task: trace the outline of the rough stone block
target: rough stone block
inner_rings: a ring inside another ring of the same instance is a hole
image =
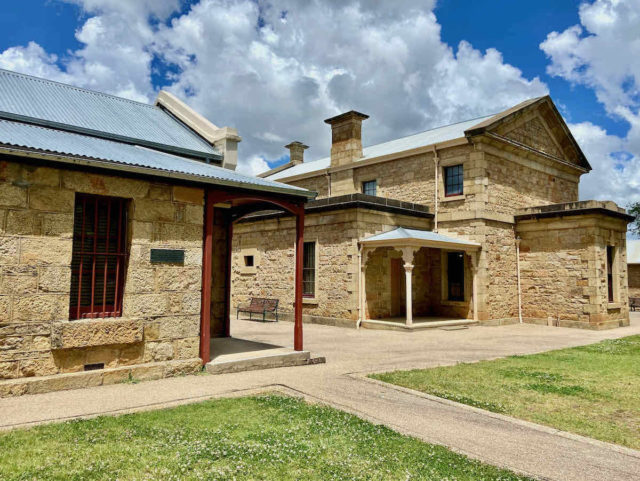
[[[176,202],[180,202],[196,204],[203,205],[204,201],[204,190],[202,189],[188,187],[178,186],[173,186],[173,200]]]
[[[34,264],[43,265],[70,265],[72,254],[72,239],[48,238],[37,237],[39,238],[22,238],[20,242],[20,263],[34,265]]]
[[[0,206],[11,207],[27,207],[27,188],[16,186],[9,183],[4,183],[4,182],[0,184]]]
[[[64,319],[68,317],[68,297],[64,295],[45,294],[16,296],[13,298],[12,311],[12,317],[14,321],[52,321]]]
[[[43,292],[50,292],[67,293],[70,291],[71,275],[71,268],[64,266],[43,266],[39,268],[38,289]]]
[[[85,320],[81,321],[75,321],[54,323],[52,330],[51,344],[53,349],[62,349],[83,348],[93,346],[99,346],[125,344],[137,343],[143,341],[143,330],[141,321],[121,320]]]
[[[84,172],[70,171],[62,171],[62,185],[69,190],[86,193],[138,199],[147,196],[149,191],[149,183],[142,181],[113,176],[90,174]]]
[[[134,201],[134,213],[133,218],[138,221],[171,222],[174,220],[174,206],[171,202],[148,199],[138,199]]]
[[[39,210],[53,212],[73,212],[75,201],[75,193],[70,190],[44,186],[33,186],[29,188],[29,208]]]

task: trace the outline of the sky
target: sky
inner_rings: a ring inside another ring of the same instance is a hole
[[[353,108],[371,116],[363,126],[363,143],[370,145],[447,124],[499,112],[528,98],[550,94],[594,169],[581,179],[580,199],[612,199],[623,207],[640,199],[640,0],[493,0],[489,3],[469,0],[131,0],[22,0],[4,3],[0,17],[0,67],[151,103],[160,89],[169,90],[219,126],[237,127],[241,136],[239,170],[254,174],[288,161],[285,145],[295,139],[311,146],[304,156],[309,161],[329,155],[330,129],[322,120]]]

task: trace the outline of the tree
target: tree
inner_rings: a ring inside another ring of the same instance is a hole
[[[629,226],[629,230],[632,234],[636,235],[640,235],[640,202],[635,202],[627,206],[627,210],[629,214],[635,217],[635,220],[631,222]]]

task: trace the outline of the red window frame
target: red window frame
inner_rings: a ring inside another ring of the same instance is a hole
[[[303,297],[310,298],[314,298],[316,291],[315,281],[316,259],[316,243],[313,241],[309,242],[303,242]]]
[[[82,194],[77,194],[75,201],[69,320],[92,318],[121,317],[122,311],[125,273],[128,257],[127,234],[128,200],[121,198]]]

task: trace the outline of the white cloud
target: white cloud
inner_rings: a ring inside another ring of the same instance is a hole
[[[587,123],[570,126],[595,170],[584,178],[581,198],[612,198],[625,207],[630,202],[640,201],[640,62],[636,61],[640,56],[640,3],[636,0],[598,0],[581,4],[579,11],[581,25],[572,26],[561,32],[551,32],[540,47],[551,60],[547,70],[550,75],[563,78],[570,82],[592,88],[601,103],[609,114],[627,122],[630,128],[625,137],[609,135],[600,127]]]
[[[316,0],[305,2],[290,0],[202,0],[166,23],[181,5],[179,0],[144,0],[133,2],[118,0],[66,0],[79,5],[88,16],[75,35],[84,47],[59,60],[35,44],[7,49],[0,54],[0,66],[60,80],[140,100],[152,100],[155,93],[150,79],[155,59],[179,68],[166,76],[166,87],[183,98],[216,124],[237,127],[244,140],[240,147],[240,168],[253,172],[268,166],[263,159],[277,159],[285,153],[283,144],[297,139],[311,146],[307,158],[327,155],[331,134],[322,119],[353,108],[370,115],[363,132],[366,145],[433,127],[498,111],[522,100],[547,93],[547,87],[537,78],[527,80],[519,69],[505,63],[500,53],[492,48],[483,53],[464,41],[455,49],[442,42],[432,0],[395,0],[391,2],[363,2],[355,0]]]

